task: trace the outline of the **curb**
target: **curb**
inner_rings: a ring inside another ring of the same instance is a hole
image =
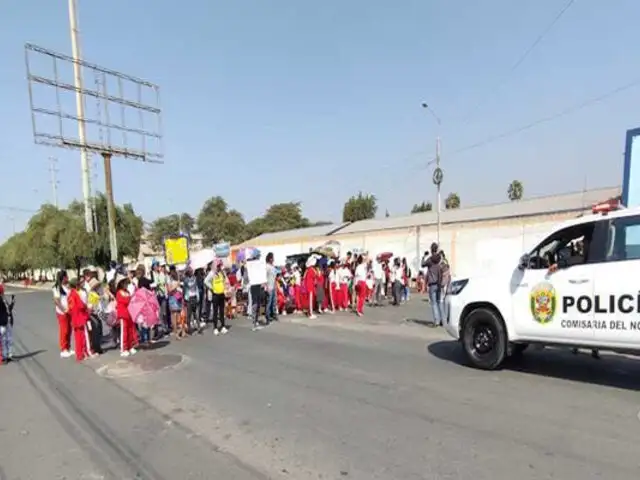
[[[52,287],[36,286],[26,286],[22,284],[10,283],[3,284],[7,287],[23,289],[29,290],[44,291],[49,291]]]

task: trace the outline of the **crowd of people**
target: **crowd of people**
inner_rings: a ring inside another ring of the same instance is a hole
[[[413,276],[406,259],[383,253],[375,257],[348,252],[343,259],[311,252],[303,261],[275,266],[273,253],[268,253],[262,262],[260,258],[249,258],[236,265],[227,266],[219,259],[195,270],[189,264],[183,270],[154,260],[148,273],[142,264],[132,271],[113,263],[102,279],[96,268],[86,268],[78,278],[71,278],[65,270],[58,271],[52,293],[58,325],[60,354],[62,358],[74,357],[79,361],[102,354],[105,339],[125,357],[136,355],[138,348],[145,348],[167,336],[180,340],[189,336],[201,334],[210,322],[214,335],[224,335],[230,332],[226,322],[238,315],[246,315],[252,319],[253,330],[259,330],[277,320],[280,315],[302,314],[313,320],[317,315],[350,311],[359,316],[365,315],[365,304],[373,307],[388,304],[397,306],[409,300],[412,283],[421,292],[428,292],[436,324],[440,324],[444,316],[443,299],[449,279],[447,258],[434,243],[429,254],[425,252],[420,271]],[[9,361],[12,353],[11,340],[14,300],[6,301],[3,287],[0,292],[0,344],[3,362]],[[157,305],[154,316],[132,314],[131,301],[143,292]]]

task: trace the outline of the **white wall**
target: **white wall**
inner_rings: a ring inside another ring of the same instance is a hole
[[[451,263],[454,276],[463,276],[474,273],[479,269],[489,269],[496,258],[515,263],[524,251],[530,251],[553,227],[565,218],[574,218],[573,213],[556,218],[544,217],[521,219],[507,219],[497,221],[447,225],[441,226],[439,242],[440,246],[445,252]],[[320,239],[312,239],[280,245],[255,246],[261,249],[264,255],[270,251],[274,253],[276,264],[282,264],[288,254],[304,253],[330,239],[340,241],[342,256],[349,250],[364,249],[374,256],[383,252],[391,252],[396,256],[406,258],[413,271],[417,271],[420,260],[424,252],[429,250],[432,243],[437,241],[438,235],[436,226],[423,226],[392,230],[387,230],[354,234],[343,234],[339,232],[334,235]]]

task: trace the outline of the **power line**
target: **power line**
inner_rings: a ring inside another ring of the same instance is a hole
[[[29,213],[37,213],[37,210],[20,208],[21,207],[16,207],[0,205],[0,210],[4,210],[16,212]]]
[[[493,91],[488,93],[485,97],[475,104],[475,105],[461,121],[463,125],[468,123],[472,116],[482,105],[484,100],[492,93],[496,93],[501,88],[502,88],[512,74],[520,67],[533,51],[550,32],[575,2],[575,0],[569,0],[564,6],[547,26],[518,58],[516,61],[506,73],[503,79],[497,85]]]
[[[620,86],[615,89],[572,106],[548,116],[543,117],[514,129],[509,130],[486,138],[480,141],[475,142],[464,147],[457,149],[450,154],[453,155],[475,149],[515,135],[527,130],[571,114],[593,105],[604,101],[622,92],[640,85],[640,78],[627,84]],[[429,164],[433,163],[436,160],[432,160]]]

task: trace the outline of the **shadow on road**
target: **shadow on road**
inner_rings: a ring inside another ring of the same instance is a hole
[[[152,351],[160,349],[165,347],[169,345],[171,342],[167,340],[159,340],[159,341],[142,346],[140,348],[145,351]]]
[[[34,351],[16,355],[13,356],[13,360],[18,361],[29,358],[34,357],[42,353],[44,353],[48,350],[40,349]]]
[[[429,320],[412,318],[409,318],[405,319],[406,322],[432,328],[435,328],[435,324],[433,321]]]
[[[519,358],[510,358],[505,362],[503,369],[534,375],[593,384],[635,391],[640,391],[640,361],[613,354],[601,354],[601,360],[592,359],[588,350],[575,356],[569,350],[546,348],[542,350],[528,350]],[[434,357],[461,365],[466,365],[466,359],[462,350],[456,341],[439,341],[428,345],[427,349]]]

